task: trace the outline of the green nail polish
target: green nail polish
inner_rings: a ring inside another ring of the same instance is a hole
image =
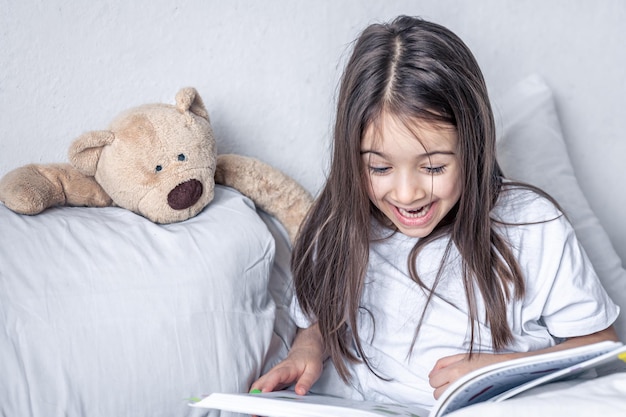
[[[259,389],[253,389],[248,393],[253,394],[258,394],[263,392]]]

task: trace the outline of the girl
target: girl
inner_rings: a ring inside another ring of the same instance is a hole
[[[552,199],[534,187],[505,180],[496,160],[494,121],[482,74],[472,54],[459,38],[444,27],[415,18],[401,16],[389,24],[374,24],[365,30],[356,43],[341,82],[334,136],[334,151],[328,180],[304,223],[292,254],[295,289],[294,317],[300,329],[287,358],[254,383],[251,388],[269,392],[295,383],[296,392],[304,395],[321,375],[324,359],[330,358],[344,382],[350,381],[369,400],[432,404],[451,383],[469,371],[495,362],[617,338],[611,325],[620,311],[601,286],[568,221]]]

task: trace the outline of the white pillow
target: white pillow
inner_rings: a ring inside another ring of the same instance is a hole
[[[206,395],[214,391],[245,392],[267,364],[286,352],[293,329],[280,312],[284,307],[275,305],[274,299],[289,298],[288,277],[283,258],[282,270],[272,272],[276,241],[249,200],[233,190],[217,186],[214,201],[199,215],[181,223],[158,225],[126,210],[118,208],[52,208],[37,216],[19,216],[0,204],[0,415],[59,416],[102,416],[165,417],[198,415],[199,411],[187,405],[189,397]],[[270,273],[283,277],[269,291]]]
[[[297,327],[290,313],[290,307],[293,295],[293,282],[291,270],[291,244],[286,230],[276,218],[257,208],[257,212],[272,234],[275,244],[275,255],[268,286],[268,290],[276,305],[274,331],[273,339],[266,358],[263,374],[270,370],[276,364],[286,357],[296,333]]]
[[[499,131],[497,146],[498,158],[502,169],[506,176],[538,186],[555,198],[563,208],[575,229],[578,238],[596,270],[605,288],[614,301],[620,306],[622,312],[614,325],[621,339],[626,341],[626,270],[622,267],[620,259],[612,245],[606,232],[593,212],[577,181],[566,147],[551,90],[539,75],[532,75],[517,84],[494,104],[494,111]]]

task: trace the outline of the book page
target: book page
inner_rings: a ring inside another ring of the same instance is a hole
[[[413,417],[427,417],[429,413],[428,409],[416,406],[396,404],[387,404],[346,399],[330,396],[311,394],[301,396],[292,391],[278,391],[269,393],[255,394],[233,394],[215,393],[191,405],[195,407],[212,408],[228,411],[276,417],[327,417],[331,416],[344,417],[348,415],[352,417],[378,417],[382,416]]]
[[[573,378],[586,374],[590,371],[596,371],[589,377],[601,376],[616,372],[622,372],[626,371],[626,345],[618,349],[566,368],[530,381],[507,391],[490,399],[489,401],[497,402],[505,400],[537,386],[551,382],[555,382]]]

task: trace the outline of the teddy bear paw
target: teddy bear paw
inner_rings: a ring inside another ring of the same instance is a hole
[[[5,175],[0,182],[0,200],[11,210],[18,213],[32,215],[40,213],[51,205],[51,201],[54,197],[53,187],[49,180],[40,174],[31,166],[26,166],[14,170]]]

